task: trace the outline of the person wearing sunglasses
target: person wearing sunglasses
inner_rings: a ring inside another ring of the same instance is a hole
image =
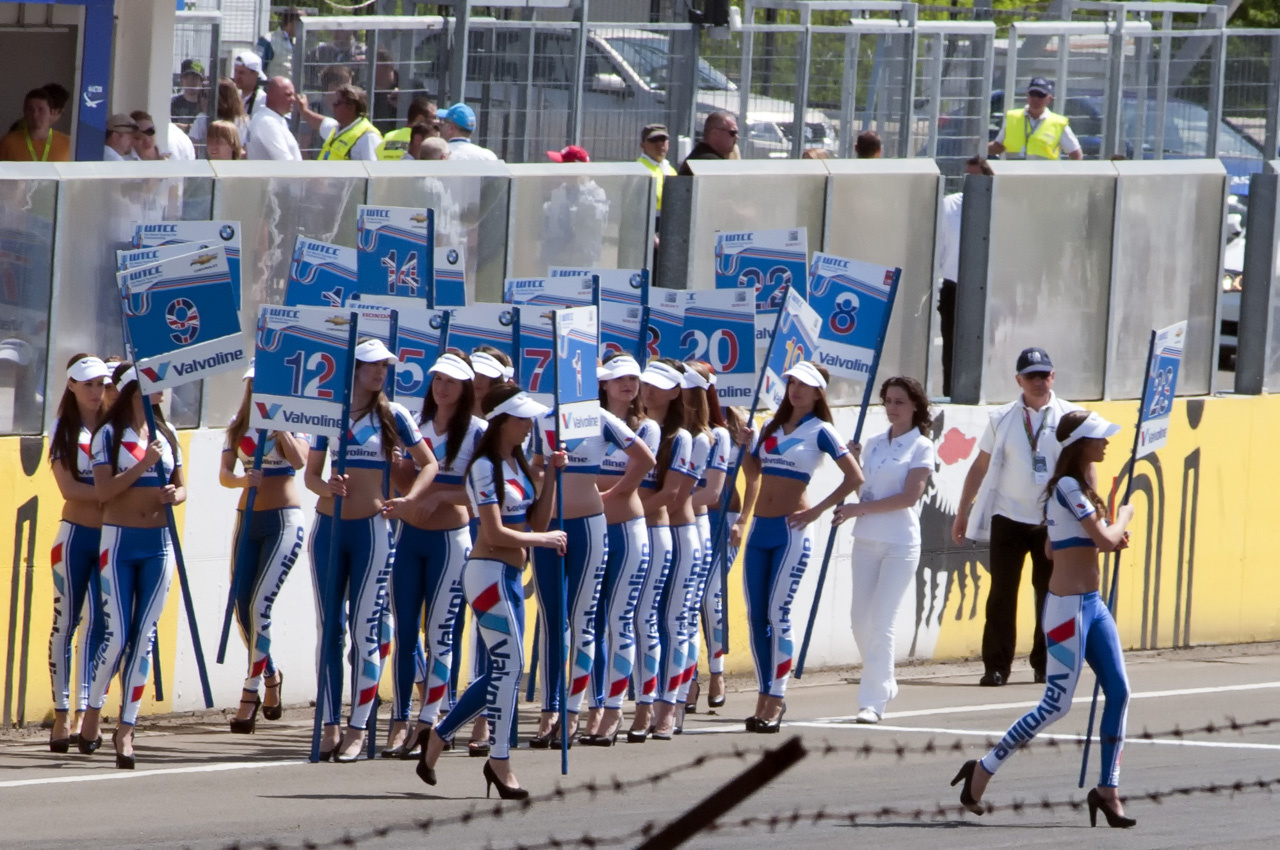
[[[1006,153],[1017,158],[1058,160],[1063,152],[1071,160],[1081,160],[1083,156],[1080,143],[1071,128],[1067,117],[1053,112],[1048,108],[1053,100],[1053,84],[1044,78],[1036,77],[1031,80],[1026,91],[1026,108],[1009,110],[996,137],[988,146],[988,156],[996,156]]]
[[[132,132],[134,154],[141,160],[161,160],[166,158],[156,144],[156,129],[154,120],[150,114],[141,110],[131,112],[130,116],[137,126]]]
[[[732,159],[739,135],[737,120],[733,114],[723,111],[716,111],[709,114],[705,120],[703,128],[702,141],[695,146],[678,171],[680,176],[693,176],[688,162],[697,159]]]

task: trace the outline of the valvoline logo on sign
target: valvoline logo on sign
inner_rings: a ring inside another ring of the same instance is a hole
[[[282,407],[282,404],[266,404],[262,402],[254,402],[260,416],[265,419],[274,419],[279,413]]]
[[[157,383],[164,380],[169,368],[169,362],[157,364],[155,367],[143,367],[141,370],[144,376],[153,383]]]

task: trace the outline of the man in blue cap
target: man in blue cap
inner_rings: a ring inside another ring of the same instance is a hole
[[[440,124],[440,134],[448,143],[450,161],[467,160],[497,161],[499,159],[493,151],[475,144],[471,141],[471,137],[477,126],[476,116],[472,108],[460,102],[451,106],[443,112],[437,113]]]
[[[1053,84],[1044,78],[1036,77],[1031,80],[1026,91],[1026,108],[1009,110],[995,140],[989,143],[989,157],[1007,153],[1026,159],[1040,159],[1057,160],[1063,152],[1071,160],[1081,160],[1083,155],[1079,141],[1070,127],[1068,118],[1048,109],[1053,99]]]

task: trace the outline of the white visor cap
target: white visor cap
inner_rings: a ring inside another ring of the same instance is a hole
[[[827,381],[810,361],[802,361],[783,373],[783,378],[793,378],[811,387],[825,390],[827,386]]]
[[[460,357],[451,353],[447,353],[440,356],[437,360],[428,370],[431,374],[442,374],[459,381],[470,381],[475,379],[475,371]]]
[[[686,389],[697,389],[706,390],[710,388],[711,382],[706,379],[690,365],[686,364],[686,370],[683,376],[682,386]]]
[[[100,378],[110,379],[111,369],[99,358],[95,356],[87,356],[78,360],[69,367],[67,373],[68,378],[80,382],[90,381]]]
[[[631,376],[640,378],[641,372],[638,362],[631,356],[625,355],[613,358],[599,366],[597,370],[598,381],[602,381]]]
[[[668,390],[683,387],[683,374],[669,365],[654,360],[648,364],[640,377],[643,382],[662,390]]]
[[[503,364],[496,358],[486,352],[473,352],[470,357],[474,373],[495,380],[511,380],[514,375],[514,369]]]
[[[1088,416],[1061,444],[1064,448],[1082,439],[1105,439],[1113,436],[1121,430],[1119,426],[1104,419],[1095,412],[1090,412]]]
[[[356,360],[363,363],[373,363],[386,362],[390,364],[397,362],[397,358],[385,345],[380,339],[370,339],[357,345],[355,351]]]
[[[121,375],[116,383],[117,388],[122,391],[131,383],[136,382],[138,378],[136,367],[131,366]]]
[[[486,420],[491,421],[503,414],[516,418],[525,419],[533,419],[541,416],[549,412],[550,408],[536,401],[526,393],[522,392],[501,403],[485,416]]]

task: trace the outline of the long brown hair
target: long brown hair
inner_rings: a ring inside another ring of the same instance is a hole
[[[378,388],[368,408],[363,408],[359,411],[352,409],[350,414],[352,421],[358,421],[367,413],[374,412],[379,420],[383,453],[387,462],[391,463],[393,459],[394,448],[398,443],[398,435],[394,415],[391,409],[389,400],[382,387]],[[369,341],[373,337],[362,337],[358,343]],[[362,364],[357,361],[356,369]]]
[[[68,385],[64,392],[57,409],[57,426],[50,437],[49,460],[51,465],[60,461],[67,470],[75,474],[77,470],[77,454],[79,450],[78,442],[80,433],[85,424],[80,414],[79,405],[74,394]],[[73,355],[67,364],[67,369],[80,360],[91,355],[82,352]],[[98,413],[102,412],[100,407]]]
[[[656,486],[660,491],[664,485],[666,473],[671,463],[675,439],[679,430],[685,427],[687,414],[683,399],[683,389],[669,403],[666,415],[660,424],[661,438],[656,458]],[[684,364],[671,358],[659,358],[658,362],[664,363],[683,375],[685,370]]]
[[[241,403],[236,414],[226,428],[228,448],[234,452],[238,450],[240,443],[249,429],[253,386],[253,378],[249,378],[244,381],[245,385]],[[277,441],[275,450],[281,458],[285,457],[282,445]]]
[[[905,392],[913,406],[912,425],[919,430],[921,434],[927,436],[932,423],[929,401],[920,383],[913,378],[902,376],[896,376],[885,380],[881,386],[879,393],[882,403],[886,401],[887,393],[890,388],[897,387]]]
[[[624,421],[631,430],[635,431],[646,417],[644,411],[643,404],[638,391],[629,404]],[[604,386],[605,381],[601,379],[599,390],[599,402],[604,409],[608,410],[608,394]],[[622,352],[611,352],[603,358],[602,364],[606,364],[618,357],[629,356]]]
[[[794,412],[794,408],[789,398],[789,393],[784,393],[783,398],[771,420],[767,423],[761,433],[759,438],[761,443],[789,421]],[[825,391],[820,390],[814,406],[813,415],[822,420],[829,423],[833,421],[829,406],[826,398]],[[824,380],[830,381],[829,373],[825,367],[811,362]]]
[[[709,434],[710,426],[710,418],[708,398],[709,391],[698,388],[691,388],[689,395],[690,402],[686,404],[686,419],[685,426],[695,438],[698,434]],[[705,380],[709,381],[711,373],[709,365],[699,361],[685,361],[686,371],[693,371]]]
[[[471,423],[475,402],[475,389],[473,380],[458,381],[462,385],[461,395],[447,426],[446,449],[446,463],[452,464],[460,451]],[[434,419],[438,410],[438,405],[434,398],[434,392],[430,387],[424,400],[423,409],[419,422],[425,423]],[[470,358],[464,353],[459,351],[453,353],[470,366]]]
[[[119,390],[119,394],[114,404],[106,411],[94,433],[109,425],[112,430],[112,443],[110,447],[110,465],[113,476],[118,474],[118,455],[124,432],[126,428],[132,427],[133,399],[141,392],[139,380],[135,379]],[[170,446],[171,453],[176,462],[179,452],[176,435],[165,419],[159,405],[153,403],[151,407],[157,429]],[[112,379],[114,385],[119,386],[120,379],[134,364],[128,361],[121,361],[113,372]],[[143,399],[144,404],[148,403],[148,399]]]
[[[1084,459],[1084,453],[1087,446],[1087,440],[1082,439],[1062,448],[1052,477],[1045,489],[1045,505],[1046,515],[1049,500],[1053,499],[1058,482],[1065,477],[1071,477],[1077,481],[1082,492],[1090,501],[1101,516],[1108,516],[1106,504],[1090,485],[1086,477],[1087,463]],[[1089,410],[1076,410],[1065,414],[1059,422],[1054,435],[1060,443],[1068,438],[1089,417]]]
[[[216,119],[233,123],[246,117],[243,103],[240,93],[233,80],[229,78],[219,78],[217,92]]]
[[[488,459],[494,467],[494,483],[499,506],[503,505],[505,498],[505,483],[502,470],[505,461],[500,452],[500,433],[503,425],[510,418],[508,414],[501,414],[490,421],[467,468],[468,476],[472,465],[481,457]],[[520,387],[513,383],[504,383],[493,387],[481,401],[482,409],[486,414],[490,413],[498,406],[521,392]],[[518,446],[514,453],[514,459],[528,481],[533,482],[533,478],[528,461],[523,450]]]

